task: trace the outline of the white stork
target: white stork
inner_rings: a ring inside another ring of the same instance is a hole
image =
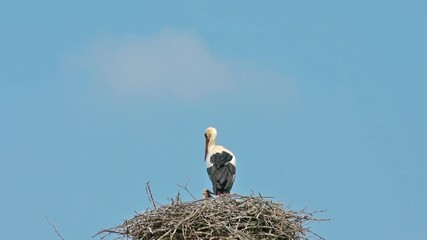
[[[229,193],[233,185],[235,179],[236,167],[236,160],[232,152],[222,146],[216,144],[217,131],[214,127],[210,127],[206,129],[205,134],[206,143],[205,148],[205,163],[207,168],[207,172],[210,179],[212,183],[213,189],[213,194],[218,195],[225,193]]]

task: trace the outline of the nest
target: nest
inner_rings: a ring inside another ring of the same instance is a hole
[[[102,239],[112,234],[118,239],[123,238],[137,240],[168,239],[189,239],[193,240],[200,239],[218,240],[229,239],[262,240],[270,239],[287,240],[300,240],[307,239],[311,236],[324,239],[312,232],[305,226],[308,221],[322,221],[327,219],[316,219],[313,214],[302,211],[295,211],[283,208],[282,204],[273,202],[269,199],[261,196],[245,196],[233,194],[225,194],[214,198],[210,197],[205,199],[183,202],[179,196],[167,205],[157,207],[153,200],[153,208],[137,215],[118,226],[100,231],[97,235]]]

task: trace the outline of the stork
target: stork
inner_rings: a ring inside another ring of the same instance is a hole
[[[236,167],[236,160],[234,154],[229,150],[222,146],[216,144],[217,131],[214,127],[210,127],[206,129],[205,134],[206,143],[205,148],[205,162],[207,169],[208,176],[212,183],[213,189],[213,194],[218,195],[225,193],[229,193],[233,185],[235,179]]]

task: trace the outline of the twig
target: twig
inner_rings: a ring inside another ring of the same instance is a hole
[[[193,196],[195,195],[191,195],[193,194],[189,191],[187,187],[188,181],[187,181],[185,185],[186,186],[184,186],[177,184],[176,185],[184,189],[193,199],[194,200],[199,200],[195,197]]]
[[[51,225],[55,232],[61,240],[65,240],[64,239],[58,231],[55,225],[51,222],[47,216],[45,216],[46,219],[49,224]]]
[[[146,184],[146,192],[149,200],[152,204],[155,210],[156,208],[157,210],[157,207],[154,199],[152,193],[151,188],[149,184],[150,184],[150,182],[149,180]]]

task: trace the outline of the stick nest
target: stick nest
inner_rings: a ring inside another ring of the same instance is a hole
[[[168,205],[160,206],[153,205],[154,209],[138,214],[118,226],[100,231],[97,235],[103,239],[111,234],[115,235],[116,239],[123,238],[136,240],[169,239],[189,239],[193,240],[202,239],[216,240],[231,239],[264,240],[268,239],[287,240],[302,240],[312,236],[322,239],[319,235],[312,232],[305,226],[308,221],[322,221],[327,219],[316,219],[313,214],[302,211],[297,212],[283,207],[281,203],[276,203],[262,196],[245,196],[233,194],[225,194],[218,197],[186,202],[181,201],[179,196]]]

